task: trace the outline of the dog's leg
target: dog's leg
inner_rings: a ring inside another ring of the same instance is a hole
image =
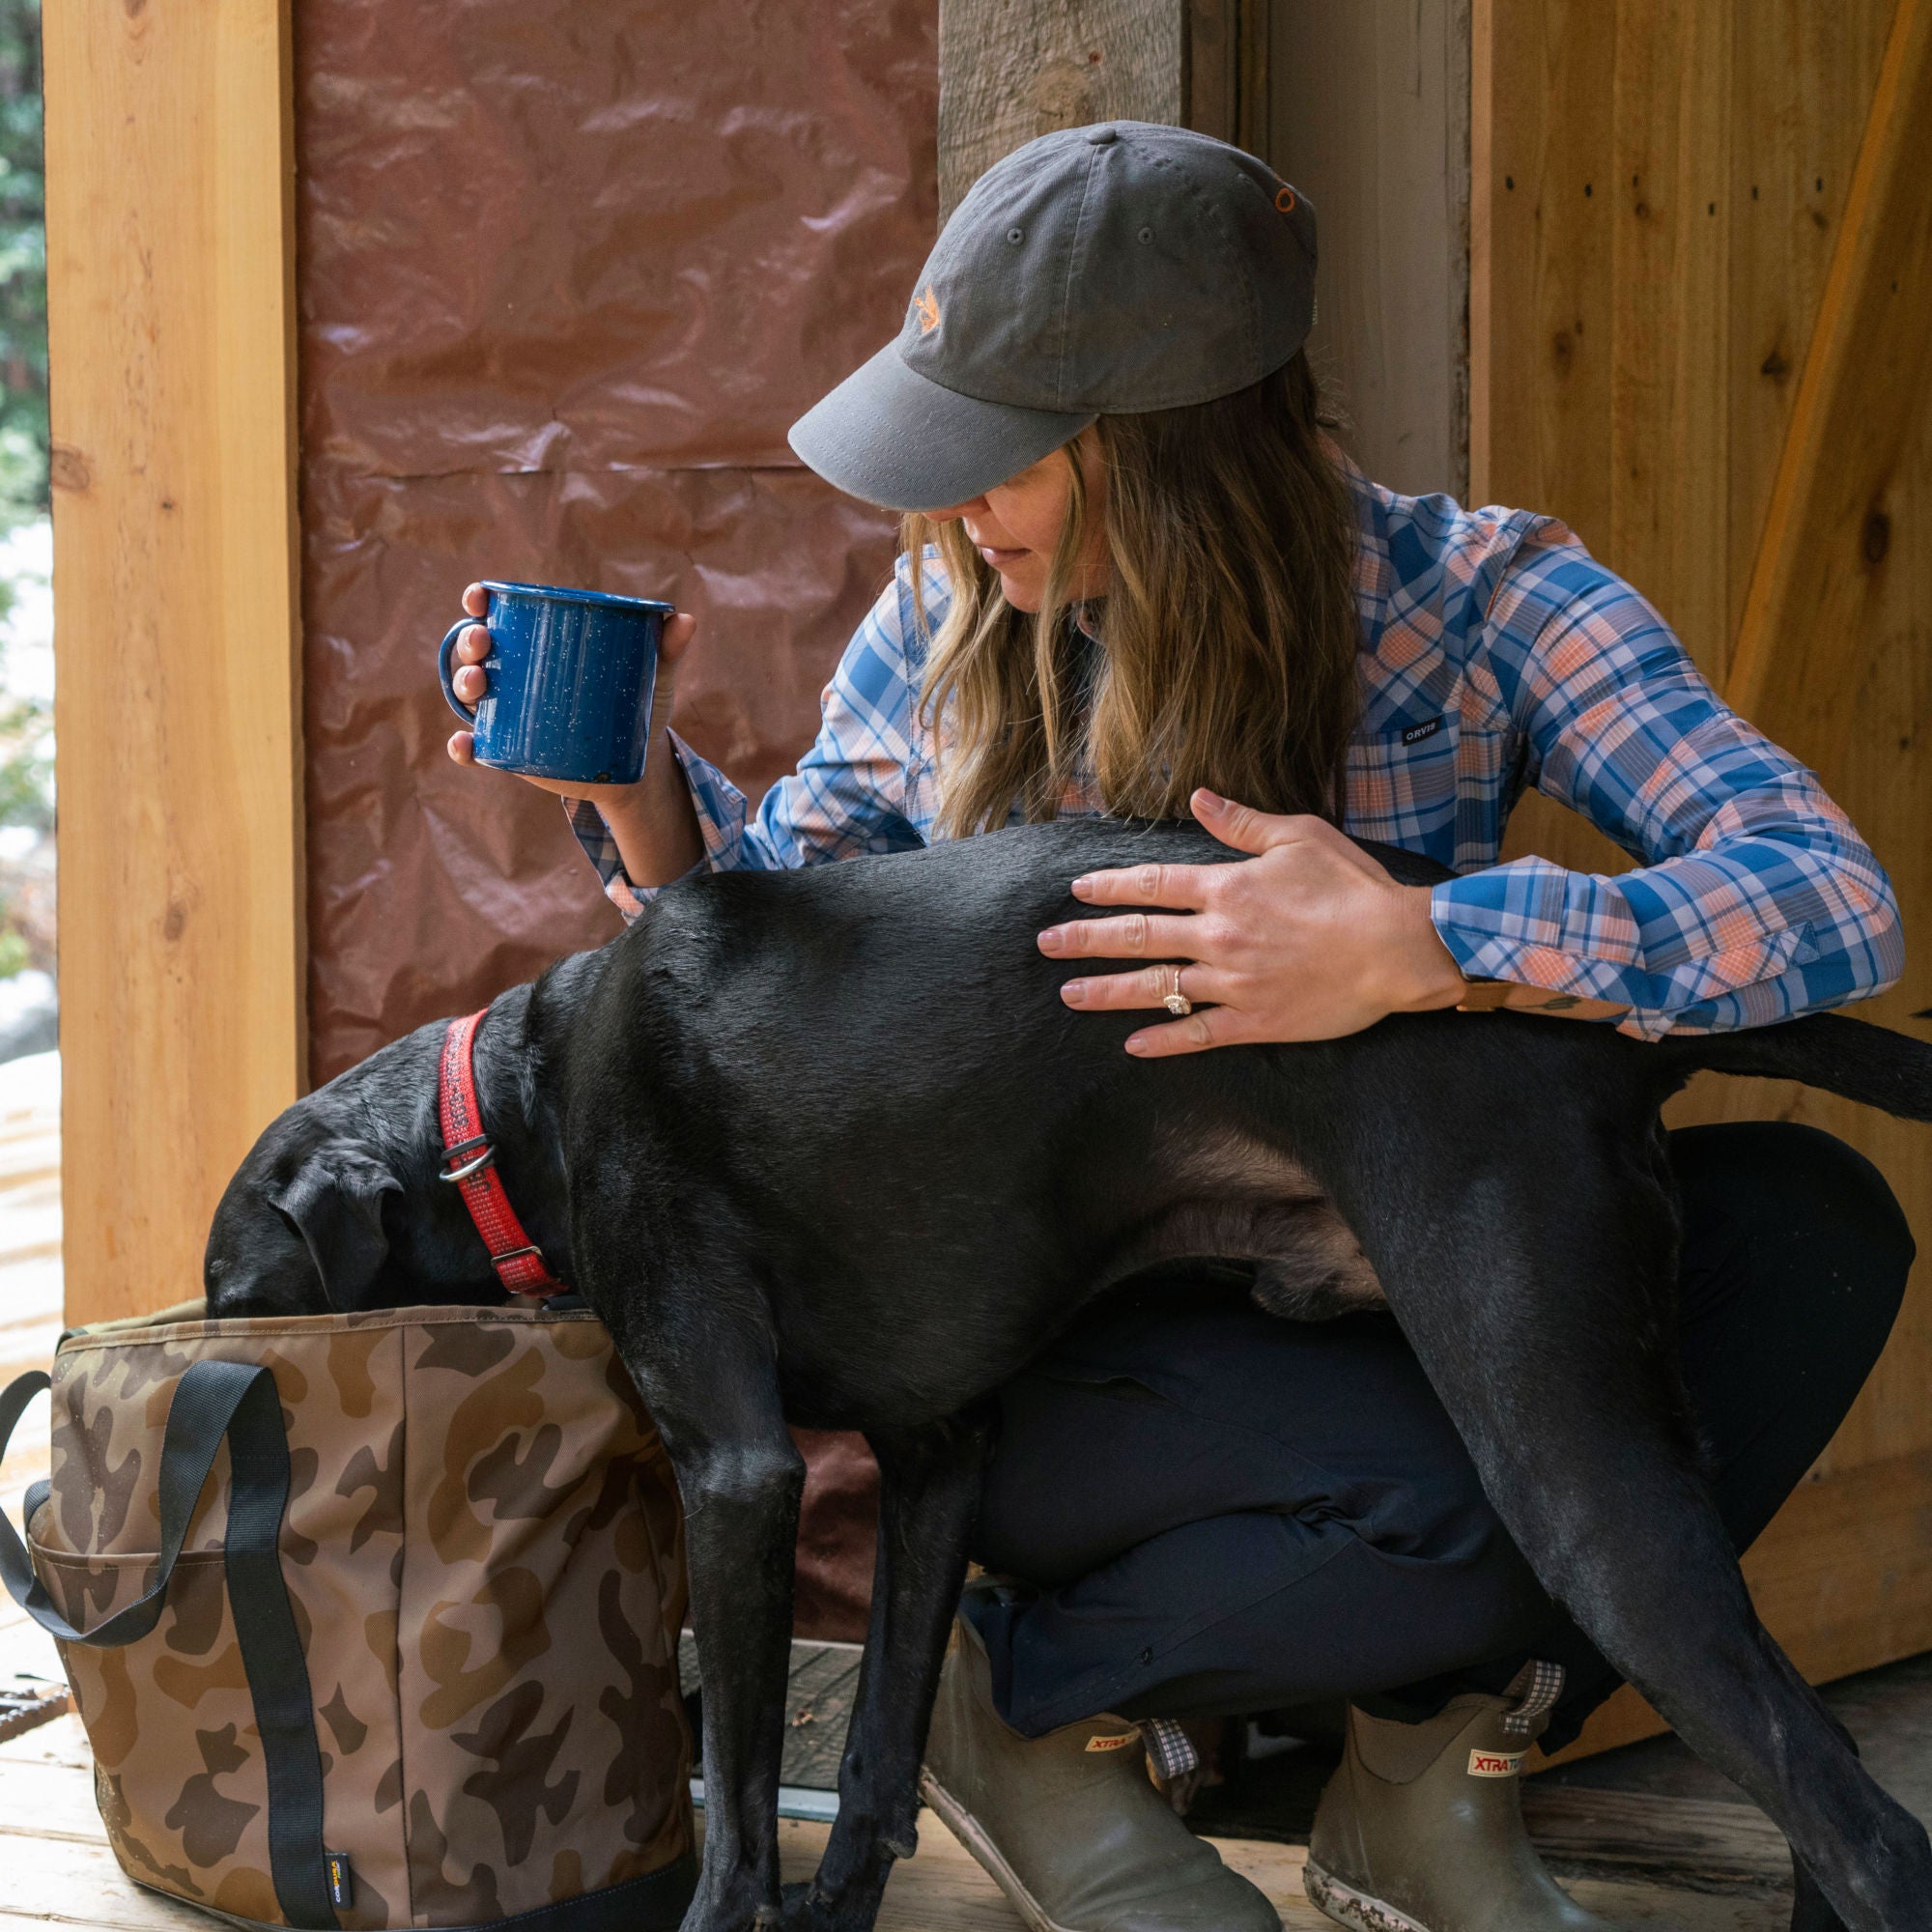
[[[729,1321],[714,1283],[695,1292],[694,1303],[709,1314],[699,1349],[652,1348],[648,1321],[638,1322],[639,1342],[611,1323],[619,1348],[671,1458],[683,1502],[692,1625],[696,1635],[702,1683],[705,1829],[701,1877],[682,1932],[738,1932],[779,1918],[777,1802],[792,1616],[795,1538],[805,1468],[784,1426],[770,1342],[753,1322]]]
[[[1819,1889],[1804,1862],[1794,1855],[1794,1902],[1790,1932],[1846,1932],[1845,1923]]]
[[[986,1437],[983,1420],[963,1420],[902,1435],[868,1435],[881,1468],[878,1553],[867,1639],[839,1774],[839,1811],[813,1882],[786,1889],[784,1926],[811,1932],[869,1932],[893,1861],[915,1851],[919,1770],[945,1647],[966,1569],[965,1548],[978,1500]]]
[[[1846,1932],[1845,1923],[1819,1888],[1803,1860],[1793,1853],[1794,1902],[1790,1932]],[[1861,1756],[1857,1742],[1834,1715],[1827,1712],[1828,1720],[1847,1750],[1855,1757]]]
[[[1500,1171],[1443,1183],[1411,1171],[1360,1204],[1359,1231],[1397,1315],[1469,1448],[1494,1505],[1548,1590],[1705,1760],[1742,1785],[1784,1830],[1812,1885],[1853,1932],[1927,1932],[1932,1926],[1932,1848],[1923,1828],[1871,1780],[1824,1707],[1759,1624],[1689,1440],[1675,1350],[1673,1216],[1656,1178],[1627,1169],[1614,1188],[1602,1176],[1602,1149],[1546,1150],[1522,1174],[1564,1172],[1571,1185],[1555,1192]],[[1815,1897],[1800,1907],[1818,1924]]]

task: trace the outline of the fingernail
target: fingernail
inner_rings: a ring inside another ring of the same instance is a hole
[[[1196,799],[1198,803],[1213,812],[1226,809],[1227,802],[1219,796],[1205,787],[1199,787],[1196,792]]]
[[[1062,997],[1064,1002],[1070,1006],[1079,1006],[1084,1004],[1087,994],[1087,981],[1076,980],[1066,982],[1062,988]]]
[[[1037,936],[1038,949],[1047,953],[1054,953],[1060,951],[1062,942],[1058,928],[1049,928],[1040,932]]]
[[[1070,890],[1071,894],[1076,896],[1084,896],[1091,887],[1092,881],[1090,876],[1082,875],[1073,881]]]
[[[1130,1037],[1124,1044],[1127,1052],[1137,1055],[1144,1054],[1147,1050],[1147,1041],[1145,1036],[1137,1034]]]

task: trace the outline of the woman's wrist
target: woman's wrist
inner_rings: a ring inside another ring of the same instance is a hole
[[[653,890],[682,877],[704,857],[703,841],[689,788],[666,726],[654,731],[643,776],[631,786],[598,788],[589,795],[611,834],[631,885]]]
[[[1435,927],[1432,911],[1432,888],[1425,886],[1398,886],[1393,889],[1396,898],[1394,944],[1391,963],[1394,969],[1392,1011],[1423,1011],[1455,1006],[1463,998],[1467,982],[1457,960]]]

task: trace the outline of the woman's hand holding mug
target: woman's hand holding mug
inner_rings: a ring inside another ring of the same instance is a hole
[[[607,783],[517,772],[526,782],[552,794],[589,800],[611,827],[631,883],[647,887],[668,883],[690,869],[702,857],[702,844],[687,785],[668,739],[676,674],[696,632],[696,617],[681,611],[665,618],[658,645],[650,713],[650,740],[640,777],[630,783]],[[467,586],[462,601],[464,612],[476,621],[464,628],[454,643],[449,686],[463,704],[474,707],[490,689],[483,664],[495,646],[483,620],[489,613],[491,593],[481,582]],[[447,740],[448,756],[459,765],[477,766],[473,730],[461,727]]]

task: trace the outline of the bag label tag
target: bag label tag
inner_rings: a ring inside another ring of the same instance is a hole
[[[331,1904],[337,1907],[348,1907],[354,1903],[353,1866],[348,1855],[325,1851],[327,1883]]]

